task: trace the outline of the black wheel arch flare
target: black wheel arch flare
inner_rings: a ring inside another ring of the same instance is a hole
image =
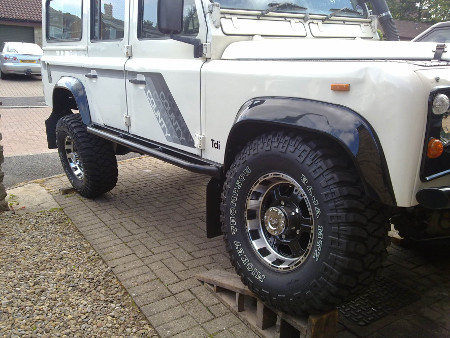
[[[369,123],[360,115],[347,107],[308,99],[281,97],[259,97],[247,101],[241,108],[228,137],[224,165],[225,172],[229,167],[242,144],[249,141],[262,131],[284,128],[289,128],[295,130],[312,132],[335,141],[344,149],[352,160],[362,179],[364,186],[367,195],[386,205],[396,206],[396,200],[382,147],[375,132]]]
[[[53,109],[49,118],[45,121],[48,146],[50,150],[56,148],[56,123],[62,116],[67,115],[68,109],[78,109],[84,124],[88,126],[92,123],[89,107],[86,91],[84,86],[80,80],[74,77],[61,77],[54,87],[52,101],[53,99]]]
[[[82,118],[83,123],[88,126],[91,124],[91,119],[88,101],[86,91],[84,86],[80,80],[74,77],[63,77],[56,83],[55,89],[62,88],[67,90],[71,92],[74,98],[78,108],[80,114]]]

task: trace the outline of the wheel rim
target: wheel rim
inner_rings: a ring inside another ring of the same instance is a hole
[[[77,148],[75,144],[70,136],[66,136],[65,141],[65,155],[69,164],[69,166],[75,176],[81,181],[84,177],[84,171],[83,166],[78,153]]]
[[[290,271],[301,265],[310,254],[314,238],[314,220],[311,206],[305,192],[295,180],[283,173],[271,173],[261,176],[252,187],[247,197],[246,204],[246,230],[253,249],[261,261],[274,270]]]

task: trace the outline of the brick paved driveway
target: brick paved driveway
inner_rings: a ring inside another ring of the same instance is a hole
[[[20,75],[10,75],[6,80],[0,80],[0,102],[2,97],[26,97],[43,96],[42,80],[40,76],[32,76],[28,77]]]
[[[208,177],[188,172],[152,158],[143,157],[121,162],[119,166],[119,180],[116,188],[101,198],[90,200],[83,198],[76,194],[58,195],[58,188],[70,186],[65,177],[50,178],[44,183],[67,214],[113,270],[161,336],[198,337],[212,336],[217,337],[251,337],[255,335],[235,315],[231,313],[193,277],[198,273],[213,268],[232,270],[221,238],[207,239],[205,231],[205,193]],[[418,299],[414,303],[369,325],[361,327],[341,319],[338,337],[450,337],[450,265],[447,254],[426,256],[394,245],[389,248],[390,254],[384,276],[410,289]]]
[[[55,150],[48,150],[45,132],[44,122],[50,114],[51,109],[47,107],[31,108],[5,108],[4,105],[0,107],[0,128],[3,138],[2,142],[5,156],[18,156],[43,153],[55,152]],[[6,80],[0,80],[0,101],[4,98],[31,97],[42,97],[43,93],[41,77],[35,76],[28,77],[24,76],[14,76],[10,75]]]
[[[52,149],[48,149],[44,121],[50,116],[51,109],[47,107],[39,108],[20,108],[4,109],[0,108],[1,121],[0,128],[3,138],[2,143],[4,147],[4,156],[17,156],[55,152],[56,150]]]

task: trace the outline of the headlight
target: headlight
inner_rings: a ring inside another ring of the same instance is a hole
[[[433,101],[432,110],[435,115],[441,115],[445,113],[449,110],[450,106],[450,100],[448,96],[444,94],[437,94],[434,99]]]

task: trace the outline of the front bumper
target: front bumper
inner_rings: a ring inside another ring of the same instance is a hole
[[[420,190],[416,195],[416,198],[419,203],[426,208],[431,209],[437,210],[444,209],[450,209],[450,187],[442,187],[440,188],[428,188]]]

